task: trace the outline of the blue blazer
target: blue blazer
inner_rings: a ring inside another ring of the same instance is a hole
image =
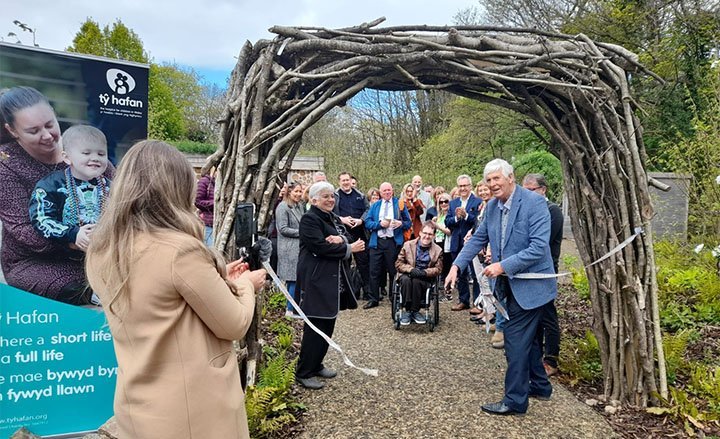
[[[377,248],[378,232],[381,228],[379,215],[383,200],[382,199],[375,202],[369,209],[365,218],[365,227],[371,234],[368,243],[368,248]],[[394,238],[397,246],[403,245],[404,240],[403,235],[403,231],[408,229],[413,225],[407,208],[403,208],[400,212],[398,199],[394,197],[392,198],[394,209],[394,218],[402,220],[402,225],[400,228],[394,229]]]
[[[521,273],[541,273],[554,274],[553,262],[550,251],[549,242],[551,226],[550,216],[546,200],[540,195],[516,185],[508,219],[503,254],[503,260],[499,261],[501,232],[501,213],[497,199],[490,200],[485,211],[485,217],[470,240],[464,247],[453,263],[461,269],[465,268],[476,254],[489,243],[491,248],[493,262],[500,262],[508,278],[515,299],[522,308],[527,310],[537,308],[553,300],[557,294],[557,282],[556,278],[540,279],[521,279],[514,276]],[[491,289],[495,288],[495,279],[490,279]]]
[[[466,208],[467,215],[465,219],[460,219],[455,216],[455,209],[461,206],[461,201],[459,197],[450,201],[448,213],[445,220],[445,225],[452,231],[450,250],[452,252],[458,252],[463,248],[464,242],[463,240],[468,231],[472,229],[475,224],[476,219],[479,212],[479,207],[482,202],[480,198],[471,193],[466,204]]]

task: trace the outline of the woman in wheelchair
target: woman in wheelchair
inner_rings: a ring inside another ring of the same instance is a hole
[[[399,276],[398,280],[405,310],[400,319],[400,325],[409,325],[412,320],[418,324],[426,324],[425,316],[419,313],[425,299],[425,293],[442,271],[443,262],[442,258],[443,250],[434,242],[435,230],[435,224],[431,221],[426,221],[422,226],[420,237],[409,241],[404,244],[395,263],[396,268]]]

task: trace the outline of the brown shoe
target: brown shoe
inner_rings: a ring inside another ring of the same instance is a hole
[[[458,311],[465,310],[469,308],[469,306],[463,303],[458,303],[454,305],[451,308],[452,311]]]
[[[546,375],[549,377],[556,375],[559,373],[559,369],[556,367],[554,367],[543,361],[543,365],[546,372]]]
[[[483,311],[482,309],[477,307],[472,307],[474,308],[470,309],[469,313],[473,315],[479,315],[483,313]]]
[[[499,349],[503,349],[504,347],[504,333],[500,331],[496,331],[491,339],[491,344],[493,348]]]

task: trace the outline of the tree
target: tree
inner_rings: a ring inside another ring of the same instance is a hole
[[[205,141],[209,140],[216,141],[219,130],[217,124],[221,111],[220,107],[224,101],[223,91],[216,88],[203,89],[199,82],[199,77],[194,70],[173,64],[158,64],[150,62],[148,90],[148,137],[164,140],[177,140],[189,136],[193,140]],[[73,45],[67,48],[68,51],[95,55],[143,63],[148,63],[149,57],[139,36],[118,20],[110,26],[106,25],[101,31],[98,23],[89,18],[82,24],[73,41]]]
[[[82,53],[142,63],[147,63],[149,58],[138,35],[122,23],[119,19],[110,26],[106,25],[101,32],[98,23],[88,17],[76,34],[73,40],[73,45],[67,48],[66,51],[73,52]]]

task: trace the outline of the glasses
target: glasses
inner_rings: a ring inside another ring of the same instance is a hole
[[[449,204],[449,201],[447,200],[441,200],[440,199],[439,204]]]
[[[538,186],[536,187],[526,187],[525,189],[532,191],[535,191],[542,188],[543,187]]]
[[[459,184],[458,187],[471,187],[471,184]]]

